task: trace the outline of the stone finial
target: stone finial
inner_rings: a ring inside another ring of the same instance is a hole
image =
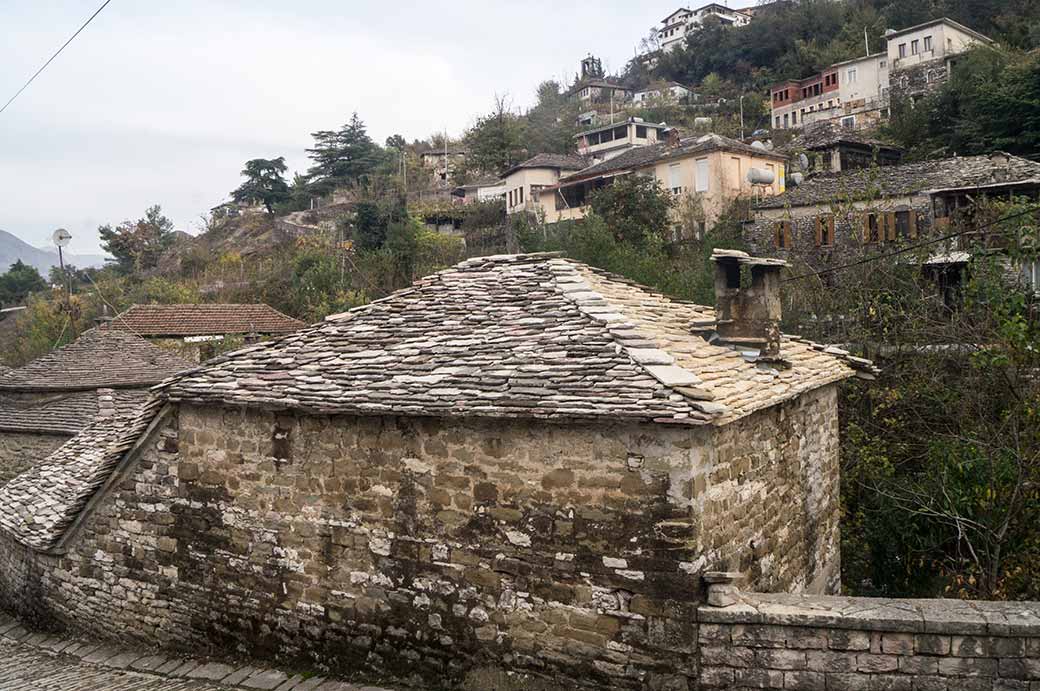
[[[707,572],[703,574],[703,578],[707,585],[707,604],[714,607],[726,607],[736,604],[740,601],[740,593],[738,585],[743,581],[744,575],[738,572]]]
[[[716,250],[712,257],[716,267],[715,280],[717,331],[721,341],[737,347],[758,349],[761,359],[778,359],[780,355],[781,332],[780,325],[782,310],[780,295],[780,276],[782,269],[788,265],[782,260],[752,257],[746,253],[732,250]],[[750,272],[749,281],[744,275],[745,267]]]

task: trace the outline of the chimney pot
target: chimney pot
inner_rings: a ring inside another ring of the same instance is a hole
[[[780,359],[780,354],[782,306],[780,296],[780,275],[787,263],[777,259],[752,257],[746,253],[732,250],[715,250],[712,256],[715,266],[715,281],[717,332],[723,343],[739,347],[758,349],[760,359]]]

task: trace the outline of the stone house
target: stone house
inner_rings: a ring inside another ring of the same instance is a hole
[[[5,483],[34,464],[40,462],[91,424],[98,416],[106,411],[124,414],[142,404],[147,398],[148,389],[192,364],[133,335],[92,329],[73,342],[22,367],[0,375],[0,484]]]
[[[802,173],[840,172],[879,166],[894,165],[901,162],[904,152],[902,148],[863,131],[844,128],[833,122],[822,122],[806,127],[789,141],[778,147],[777,151],[794,159],[803,154],[807,157],[810,166]],[[796,162],[791,168],[797,172],[801,168]]]
[[[744,225],[744,241],[757,254],[782,258],[794,264],[823,269],[930,237],[969,229],[975,224],[980,203],[988,199],[1040,199],[1040,163],[1001,153],[985,156],[970,156],[815,175],[782,195],[762,200],[756,205],[754,222]],[[951,298],[970,259],[969,249],[979,246],[1000,250],[1008,240],[996,231],[967,232],[943,246],[933,246],[933,255],[925,261],[930,273],[936,273],[944,293]]]
[[[422,675],[425,687],[485,663],[552,676],[579,687],[664,689],[696,684],[697,605],[704,600],[703,571],[739,567],[759,591],[834,594],[839,588],[837,384],[853,376],[871,377],[871,364],[779,332],[778,263],[733,252],[717,254],[717,309],[675,301],[607,273],[549,254],[471,259],[385,298],[295,333],[218,358],[163,385],[154,400],[131,420],[107,418],[90,429],[97,443],[63,447],[55,461],[27,472],[0,490],[0,604],[42,622],[171,646],[226,650],[349,671]]]
[[[304,323],[280,312],[265,304],[150,304],[133,306],[101,326],[106,330],[119,330],[176,349],[195,362],[207,359],[214,343],[233,337],[238,337],[252,340],[291,333],[303,327]]]

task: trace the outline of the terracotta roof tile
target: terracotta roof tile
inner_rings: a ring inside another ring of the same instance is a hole
[[[517,255],[473,259],[419,281],[411,288],[283,338],[241,349],[179,376],[162,387],[172,402],[292,409],[314,414],[371,414],[585,419],[608,418],[695,424],[725,423],[823,385],[855,375],[847,360],[790,337],[783,344],[790,369],[765,370],[729,348],[713,344],[691,331],[691,324],[714,321],[713,309],[680,302],[577,262],[548,255]]]
[[[194,365],[170,352],[128,333],[110,330],[90,329],[75,341],[7,374],[0,379],[0,391],[29,392],[38,391],[84,391],[102,388],[144,388],[152,386],[178,372]]]
[[[135,305],[112,320],[106,328],[125,330],[143,337],[173,337],[242,334],[254,333],[268,335],[290,333],[304,326],[302,322],[286,315],[265,304],[176,304],[172,305]]]

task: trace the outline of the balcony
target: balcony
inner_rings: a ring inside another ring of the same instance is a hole
[[[932,49],[926,51],[922,51],[915,55],[909,55],[895,59],[892,64],[892,70],[906,69],[922,63],[929,62],[943,56],[936,54],[936,50]]]

